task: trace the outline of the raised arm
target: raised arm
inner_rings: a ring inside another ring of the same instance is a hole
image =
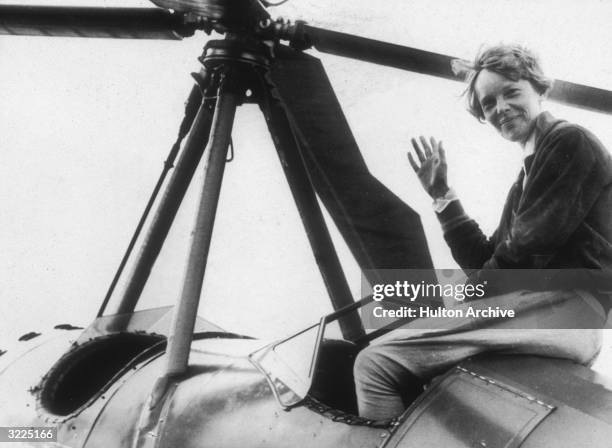
[[[442,142],[431,137],[429,141],[421,136],[418,141],[413,138],[412,144],[416,158],[409,151],[408,158],[424,189],[431,196],[434,201],[433,205],[442,226],[446,240],[457,263],[464,269],[480,269],[486,261],[490,259],[494,252],[496,237],[495,233],[490,239],[483,233],[477,223],[466,215],[461,204],[453,191],[448,187],[446,154]]]

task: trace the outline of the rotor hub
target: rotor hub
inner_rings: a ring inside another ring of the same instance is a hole
[[[212,69],[221,64],[244,64],[257,67],[268,67],[272,54],[271,49],[266,45],[261,42],[236,38],[230,38],[222,40],[213,40],[208,42],[204,49],[204,53],[199,59],[202,64],[208,69]]]
[[[156,5],[165,9],[187,14],[194,15],[211,22],[220,23],[231,28],[238,27],[251,26],[256,23],[269,17],[268,13],[257,0],[150,0]]]
[[[240,102],[256,102],[261,89],[262,79],[262,73],[268,69],[272,58],[272,49],[260,41],[234,35],[230,35],[223,40],[210,40],[204,48],[204,54],[198,59],[203,64],[205,73],[212,79],[224,80],[226,87],[240,96]],[[196,78],[200,85],[204,86],[208,82],[202,82]],[[231,73],[231,77],[226,75]]]

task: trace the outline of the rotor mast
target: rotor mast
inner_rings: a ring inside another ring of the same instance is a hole
[[[177,167],[163,198],[125,288],[118,310],[121,315],[133,312],[191,179],[201,153],[198,149],[207,135],[205,178],[186,269],[182,291],[177,301],[169,334],[167,377],[175,376],[186,371],[190,344],[201,293],[225,162],[236,107],[244,101],[258,102],[266,118],[292,193],[326,287],[335,311],[354,302],[307,171],[301,150],[286,111],[271,92],[266,76],[273,55],[272,46],[250,36],[229,32],[224,40],[209,41],[200,60],[206,77],[200,79],[202,90],[212,96],[205,96]],[[341,329],[346,339],[355,340],[364,333],[357,315],[353,313],[340,320]],[[211,103],[215,103],[212,121],[206,117],[213,108]]]

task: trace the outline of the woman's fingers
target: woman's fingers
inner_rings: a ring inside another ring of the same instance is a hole
[[[417,164],[412,154],[408,153],[408,158],[413,169],[417,172],[422,168],[422,165],[427,161],[432,159],[435,164],[439,163],[445,163],[445,152],[441,141],[438,142],[434,137],[430,137],[429,141],[423,136],[419,136],[420,144],[415,138],[411,138],[411,142],[415,153],[421,165],[421,167]]]
[[[416,173],[418,173],[420,168],[419,167],[415,161],[411,153],[409,152],[408,151],[407,155],[410,163],[413,169]]]
[[[438,154],[439,144],[434,137],[430,137],[430,140],[432,148],[432,154],[435,158]]]
[[[432,150],[427,140],[424,136],[420,136],[420,140],[422,145],[425,152],[426,157],[430,158],[432,154]],[[433,138],[432,141],[434,141]]]
[[[446,157],[445,150],[443,146],[443,142],[441,140],[438,145],[438,152],[441,164],[442,163],[446,163]]]
[[[411,141],[416,154],[420,162],[422,163],[424,162],[426,158],[423,153],[417,142],[415,138],[412,138]]]

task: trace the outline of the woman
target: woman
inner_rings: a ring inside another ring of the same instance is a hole
[[[556,119],[542,108],[542,102],[553,83],[545,77],[535,56],[520,46],[502,45],[486,49],[479,54],[470,68],[466,93],[469,110],[476,118],[493,126],[503,138],[517,143],[523,152],[524,165],[506,200],[498,228],[490,238],[486,237],[475,222],[466,215],[454,192],[447,184],[445,152],[442,143],[433,138],[412,140],[415,156],[408,154],[411,165],[428,194],[433,198],[435,210],[454,258],[464,270],[471,271],[470,282],[483,282],[495,269],[570,269],[574,272],[595,271],[598,282],[609,284],[612,267],[612,160],[608,152],[593,134],[581,127]],[[479,305],[511,304],[520,311],[512,324],[491,319],[479,322],[477,326],[449,328],[443,332],[418,333],[410,329],[395,330],[362,351],[356,360],[355,377],[360,415],[377,421],[398,416],[421,390],[421,384],[467,357],[488,351],[531,354],[567,358],[586,365],[593,361],[601,348],[601,332],[609,306],[606,294],[580,289],[558,288],[551,284],[537,291],[520,285],[509,291],[481,300]],[[547,321],[546,330],[528,327],[534,319]]]

